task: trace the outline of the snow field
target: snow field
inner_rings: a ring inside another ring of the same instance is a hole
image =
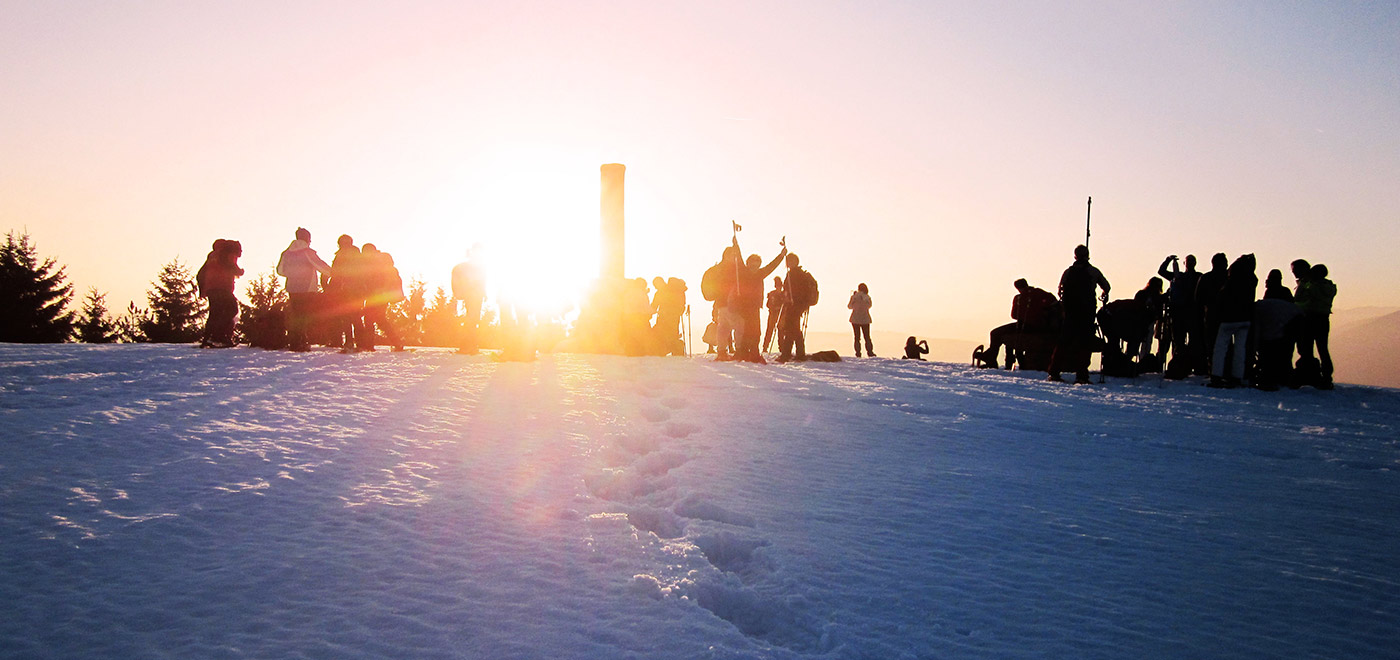
[[[695,360],[559,355],[520,365],[434,352],[343,356],[161,346],[0,346],[0,595],[14,613],[0,621],[0,657],[693,657],[742,658],[1153,657],[1387,657],[1399,647],[1396,589],[1400,392],[1369,388],[1265,393],[1141,379],[1083,388],[1043,383],[1035,375],[885,359],[766,367]]]

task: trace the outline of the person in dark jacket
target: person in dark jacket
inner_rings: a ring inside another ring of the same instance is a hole
[[[1333,365],[1328,344],[1330,332],[1330,316],[1338,287],[1328,278],[1328,269],[1322,263],[1309,267],[1305,278],[1300,278],[1295,302],[1303,312],[1304,338],[1299,344],[1300,358],[1312,359],[1314,344],[1317,349],[1319,377],[1315,384],[1320,389],[1332,389]],[[1295,274],[1299,273],[1295,266]]]
[[[779,322],[779,339],[780,351],[779,362],[787,362],[793,360],[801,361],[806,359],[805,348],[805,339],[802,326],[802,318],[817,301],[819,294],[815,278],[801,267],[799,256],[792,252],[786,256],[787,276],[784,281],[785,299]]]
[[[914,336],[909,336],[906,342],[903,359],[926,360],[921,356],[930,353],[929,345],[926,340],[919,340]]]
[[[1258,280],[1255,274],[1255,259],[1253,254],[1246,254],[1239,257],[1229,266],[1225,283],[1216,299],[1219,325],[1212,361],[1212,375],[1210,383],[1211,387],[1236,387],[1243,381],[1248,360],[1248,342],[1250,329],[1253,318]],[[1233,350],[1233,357],[1227,370],[1226,366],[1227,356]]]
[[[476,354],[479,349],[478,331],[480,326],[482,305],[486,297],[487,282],[481,263],[480,250],[475,246],[467,252],[467,260],[453,266],[450,278],[453,300],[461,302],[464,317],[462,327],[458,340],[458,354]]]
[[[378,334],[376,327],[383,332],[393,351],[405,350],[397,329],[389,319],[387,306],[405,299],[401,277],[390,254],[379,251],[375,245],[367,243],[362,246],[361,255],[363,261],[366,296],[363,319],[364,329],[363,338],[358,347],[362,350],[373,352]]]
[[[1095,312],[1097,303],[1095,297],[1096,289],[1103,289],[1097,300],[1107,302],[1111,285],[1098,269],[1089,263],[1089,250],[1085,245],[1078,245],[1074,251],[1075,262],[1063,272],[1059,287],[1059,296],[1064,309],[1064,317],[1060,337],[1051,360],[1048,381],[1063,382],[1062,371],[1073,370],[1076,374],[1075,384],[1086,384],[1090,382],[1088,374],[1093,348],[1096,341]]]
[[[1196,352],[1197,362],[1195,366],[1195,374],[1200,375],[1210,374],[1210,365],[1219,327],[1218,308],[1218,298],[1225,281],[1229,262],[1225,253],[1216,253],[1212,258],[1212,269],[1199,277],[1195,293],[1195,300],[1201,329],[1202,349]]]
[[[1255,387],[1267,391],[1275,391],[1282,385],[1292,383],[1292,356],[1297,334],[1302,323],[1303,312],[1291,301],[1277,296],[1270,297],[1266,292],[1265,298],[1256,302],[1252,331],[1257,354],[1257,365],[1254,381]],[[1270,272],[1270,279],[1277,272],[1281,276],[1278,269]]]
[[[1282,275],[1280,269],[1271,269],[1267,275],[1265,281],[1265,290],[1261,299],[1266,300],[1281,300],[1289,302],[1294,302],[1293,292],[1282,283]]]
[[[1022,278],[1014,281],[1013,286],[1018,292],[1013,298],[1010,315],[1014,322],[999,326],[990,331],[988,348],[973,355],[985,368],[998,368],[998,357],[1003,344],[1008,345],[1006,367],[1010,370],[1016,359],[1016,354],[1025,350],[1023,338],[1033,335],[1040,335],[1052,331],[1052,313],[1056,300],[1054,294],[1029,284]]]
[[[1165,373],[1167,378],[1181,378],[1189,375],[1199,361],[1196,355],[1200,350],[1201,319],[1195,296],[1201,273],[1196,271],[1197,261],[1195,255],[1188,255],[1185,260],[1185,271],[1179,269],[1180,261],[1176,255],[1170,255],[1159,268],[1158,275],[1171,285],[1168,293],[1169,339],[1171,347],[1171,362]]]
[[[652,281],[656,291],[653,297],[652,306],[656,319],[653,326],[654,342],[660,355],[684,355],[685,347],[681,337],[681,318],[685,312],[687,287],[684,281],[678,278],[666,279],[658,276]]]
[[[241,254],[241,244],[237,241],[219,239],[214,242],[211,251],[195,277],[199,295],[207,299],[209,307],[201,343],[203,347],[225,348],[233,346],[238,312],[238,304],[235,294],[235,279],[245,273],[236,263]]]
[[[353,240],[348,234],[338,237],[338,249],[332,261],[330,277],[324,285],[336,333],[342,338],[342,353],[353,353],[364,338],[365,331],[363,321],[365,294],[364,264],[360,249],[353,244]]]

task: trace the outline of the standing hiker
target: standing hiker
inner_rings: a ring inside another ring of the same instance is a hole
[[[870,335],[871,317],[869,311],[873,304],[866,283],[860,283],[857,290],[852,292],[847,308],[852,310],[849,319],[853,329],[855,357],[861,357],[861,339],[863,334],[866,353],[871,357],[876,357]]]
[[[332,267],[322,260],[310,246],[311,234],[306,228],[297,228],[295,238],[281,254],[275,271],[285,278],[285,289],[288,294],[287,320],[289,349],[295,351],[308,351],[310,346],[307,336],[307,329],[316,307],[317,298],[320,294],[318,274],[328,274]]]
[[[235,280],[245,272],[236,262],[241,255],[241,244],[237,241],[218,239],[213,244],[212,249],[195,277],[199,295],[209,300],[208,314],[201,343],[202,347],[226,348],[234,345],[233,337],[237,322],[238,304],[235,294]]]
[[[485,279],[478,261],[478,250],[474,247],[468,254],[467,260],[454,266],[451,273],[451,287],[454,300],[461,301],[464,314],[463,324],[460,333],[458,354],[476,354],[479,349],[478,329],[481,316],[481,308],[486,295]]]
[[[1076,374],[1075,384],[1085,384],[1090,383],[1088,373],[1093,347],[1096,342],[1095,313],[1096,309],[1095,292],[1099,287],[1103,290],[1098,299],[1106,304],[1111,286],[1099,270],[1089,263],[1089,250],[1085,245],[1078,245],[1074,251],[1074,263],[1063,272],[1059,287],[1059,294],[1064,310],[1064,317],[1060,337],[1051,359],[1048,381],[1063,382],[1061,372],[1072,369]]]
[[[789,253],[786,258],[787,274],[784,284],[786,295],[779,322],[779,337],[780,351],[779,362],[800,361],[806,359],[803,318],[818,301],[819,295],[818,285],[814,277],[800,266],[800,258],[794,253]]]
[[[353,244],[353,239],[348,235],[342,235],[337,239],[338,249],[331,264],[330,275],[324,287],[326,292],[336,333],[341,339],[342,353],[356,352],[358,343],[364,340],[364,326],[363,321],[365,290],[363,259],[360,249]]]
[[[402,351],[404,347],[397,329],[389,319],[387,306],[405,299],[401,276],[390,254],[378,250],[375,245],[367,243],[362,246],[361,253],[364,263],[366,287],[366,299],[364,309],[364,340],[359,345],[360,349],[373,352],[378,334],[376,327],[383,332],[393,351]]]
[[[1188,255],[1185,260],[1185,271],[1180,271],[1180,261],[1176,255],[1171,255],[1159,266],[1158,275],[1170,285],[1168,296],[1168,312],[1170,332],[1171,359],[1164,372],[1166,378],[1179,379],[1190,374],[1199,360],[1193,355],[1200,350],[1201,320],[1195,296],[1201,273],[1196,271],[1197,261],[1195,255]]]

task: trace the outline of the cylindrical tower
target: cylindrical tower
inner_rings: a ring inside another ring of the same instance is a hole
[[[599,268],[600,277],[620,279],[624,277],[625,259],[624,202],[624,185],[625,165],[613,163],[601,165],[601,187],[600,210],[601,214]]]

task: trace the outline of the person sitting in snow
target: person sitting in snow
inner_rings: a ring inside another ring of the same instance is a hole
[[[909,336],[906,342],[903,359],[926,360],[921,356],[929,353],[929,346],[927,340],[919,340],[914,336]]]

